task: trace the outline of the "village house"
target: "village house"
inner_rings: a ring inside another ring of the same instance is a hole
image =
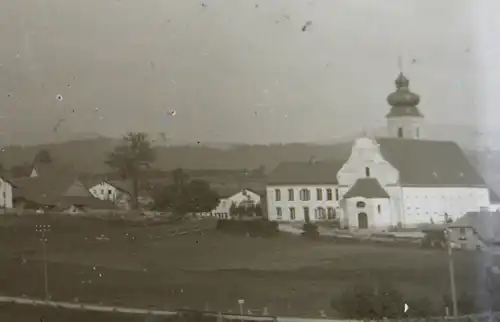
[[[424,118],[417,106],[420,100],[419,96],[410,91],[408,80],[401,72],[395,82],[397,90],[388,96],[387,100],[391,108],[386,116],[388,137],[371,137],[366,135],[357,139],[353,142],[345,142],[333,148],[337,155],[337,161],[320,162],[313,160],[309,162],[292,162],[280,164],[269,176],[267,182],[267,212],[270,220],[287,221],[303,221],[338,220],[341,226],[350,229],[367,229],[384,230],[390,227],[414,227],[423,223],[442,222],[444,213],[448,213],[451,219],[456,219],[471,211],[478,211],[482,207],[490,207],[490,191],[483,179],[470,163],[456,142],[424,140],[421,128]]]
[[[221,189],[220,187],[215,189],[219,195],[220,199],[218,206],[210,212],[198,214],[199,216],[208,217],[206,216],[215,217],[221,219],[228,219],[237,218],[236,214],[232,214],[231,210],[238,207],[246,207],[250,208],[252,207],[261,206],[261,196],[256,192],[249,189]]]
[[[59,211],[72,214],[93,211],[110,211],[117,208],[110,202],[102,201],[92,196],[89,192],[79,180],[72,176],[45,177],[36,177],[12,179],[13,191],[13,202],[17,213],[21,214],[26,210],[31,210],[44,211],[48,210]]]
[[[460,248],[468,250],[478,250],[490,247],[494,248],[495,243],[500,244],[500,212],[492,212],[487,209],[483,209],[476,212],[469,212],[454,222],[449,225],[450,241],[460,246]]]
[[[7,177],[3,176],[0,176],[0,206],[4,211],[4,212],[9,210],[9,209],[13,208],[13,189],[11,181],[5,178]]]

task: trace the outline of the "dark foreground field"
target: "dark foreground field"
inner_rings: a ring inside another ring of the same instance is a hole
[[[410,299],[425,296],[439,301],[449,288],[448,270],[446,254],[442,251],[412,249],[367,245],[339,245],[329,242],[311,242],[298,237],[285,236],[268,239],[231,236],[212,231],[199,234],[170,237],[171,225],[157,226],[134,226],[126,223],[74,218],[49,218],[37,217],[23,218],[0,218],[0,292],[5,295],[43,297],[43,281],[42,248],[35,230],[35,224],[48,224],[52,225],[47,250],[50,295],[55,300],[88,302],[160,309],[195,308],[238,312],[238,299],[245,299],[245,311],[249,309],[257,313],[267,306],[269,314],[287,316],[305,315],[319,316],[321,310],[335,316],[330,309],[331,300],[344,289],[364,280],[390,281]],[[458,291],[476,292],[483,283],[478,273],[482,271],[481,255],[476,253],[456,253],[455,258]],[[102,234],[109,239],[95,239]]]

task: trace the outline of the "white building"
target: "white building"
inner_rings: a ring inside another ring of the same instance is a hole
[[[231,213],[231,207],[237,207],[254,206],[261,205],[261,196],[257,193],[251,190],[247,189],[242,190],[237,192],[232,192],[226,191],[224,192],[218,191],[220,198],[219,204],[215,209],[210,212],[201,214],[201,216],[207,216],[216,217],[220,219],[229,219],[233,217]]]
[[[388,96],[387,101],[392,107],[387,117],[388,138],[378,138],[362,137],[353,142],[351,150],[346,153],[344,144],[338,146],[338,161],[333,162],[285,163],[280,165],[270,174],[267,186],[267,212],[270,220],[289,221],[308,221],[338,219],[343,227],[360,228],[384,229],[390,226],[403,226],[410,227],[422,223],[443,222],[445,212],[452,218],[457,218],[470,211],[478,211],[482,207],[490,207],[490,192],[483,179],[469,162],[459,146],[455,142],[422,140],[421,126],[423,117],[418,108],[419,96],[409,91],[409,82],[401,73],[396,80],[396,91]]]
[[[119,194],[121,190],[117,187],[116,186],[111,184],[106,181],[100,181],[97,183],[95,183],[88,187],[89,191],[94,197],[99,199],[102,200],[109,200],[113,202],[116,202]]]
[[[5,209],[9,209],[13,207],[13,191],[11,182],[7,180],[3,177],[0,177],[0,208]]]

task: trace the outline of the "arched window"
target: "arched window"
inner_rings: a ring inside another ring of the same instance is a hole
[[[365,167],[365,175],[366,177],[370,177],[370,168],[369,167]]]
[[[381,212],[381,205],[377,205],[377,210],[380,215]]]
[[[301,189],[300,192],[300,200],[303,201],[309,201],[310,199],[310,191],[307,189]]]
[[[403,138],[403,128],[401,127],[398,128],[398,132],[397,134],[398,138]]]
[[[416,128],[416,138],[419,138],[420,136],[420,129],[418,128]]]
[[[358,201],[356,204],[356,207],[359,208],[365,208],[366,204],[366,203],[362,201]]]

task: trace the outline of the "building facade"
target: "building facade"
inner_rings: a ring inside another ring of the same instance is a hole
[[[392,108],[386,117],[389,137],[383,138],[362,137],[354,141],[350,153],[339,152],[338,161],[333,162],[297,162],[280,164],[269,176],[267,186],[267,212],[270,220],[287,221],[300,221],[337,220],[346,228],[369,229],[385,229],[392,226],[412,227],[419,224],[443,222],[446,212],[453,220],[470,211],[477,211],[482,207],[490,207],[490,192],[484,181],[456,143],[448,141],[431,141],[422,139],[421,127],[424,117],[418,108],[419,96],[409,91],[409,80],[401,73],[396,80],[396,91],[388,96],[387,100]]]
[[[219,203],[216,208],[209,212],[198,214],[199,216],[208,217],[206,216],[215,217],[221,219],[230,219],[235,217],[235,214],[231,213],[232,208],[237,207],[252,207],[261,205],[261,196],[257,193],[251,190],[247,189],[242,190],[234,193],[220,193],[220,199]]]
[[[2,177],[0,177],[0,208],[5,209],[9,209],[13,208],[13,188],[11,183],[7,180]]]

